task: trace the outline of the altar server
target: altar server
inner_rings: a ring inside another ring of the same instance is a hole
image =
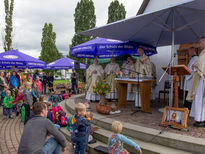
[[[122,69],[124,73],[127,78],[136,78],[136,69],[131,56],[128,56],[127,59],[127,61],[123,64]],[[128,89],[127,100],[130,101],[135,101],[136,93],[135,95],[136,91],[136,86],[132,84],[128,84]]]
[[[196,71],[194,74],[190,88],[188,93],[187,100],[191,101],[193,100],[191,109],[190,116],[195,118],[194,119],[195,121],[194,126],[199,127],[204,127],[205,125],[204,123],[205,119],[205,104],[204,106],[205,100],[204,94],[205,90],[205,51],[205,37],[202,37],[200,40],[200,47],[203,49],[199,56],[199,58],[195,61],[193,65],[193,69],[196,69]]]
[[[117,84],[115,79],[116,77],[116,72],[119,72],[120,70],[120,68],[118,64],[116,63],[115,62],[115,58],[113,57],[112,56],[111,61],[110,63],[106,65],[105,70],[104,69],[105,73],[106,80],[111,86],[112,84],[112,87],[111,92],[105,97],[108,99],[117,99],[117,93],[116,84]]]
[[[196,49],[193,47],[192,47],[188,49],[189,58],[190,60],[187,66],[190,70],[192,73],[190,75],[186,75],[185,78],[184,85],[185,99],[187,95],[191,84],[192,79],[194,74],[194,69],[193,71],[192,66],[194,63],[198,58],[198,56],[196,54]],[[185,100],[184,100],[184,107],[187,107],[190,111],[192,103],[193,102],[189,102]]]
[[[103,80],[104,76],[104,71],[101,65],[98,64],[98,60],[96,57],[93,61],[93,64],[89,66],[89,67],[86,71],[87,84],[86,86],[87,90],[86,99],[89,101],[96,101],[100,100],[100,96],[95,94],[94,94],[92,86],[93,87],[97,81],[99,82]]]
[[[152,65],[148,56],[144,54],[144,49],[143,47],[139,47],[138,50],[139,57],[137,58],[135,66],[136,68],[137,76],[139,75],[140,78],[147,77],[152,77]],[[135,104],[136,107],[141,107],[141,99],[140,94],[137,93],[140,92],[139,88],[139,84],[137,87],[136,97]]]

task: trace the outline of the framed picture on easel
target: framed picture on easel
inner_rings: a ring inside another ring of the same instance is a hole
[[[182,129],[188,128],[187,127],[187,120],[189,112],[188,108],[177,108],[166,106],[164,109],[164,111],[162,120],[161,124],[164,126],[169,126],[169,125],[175,128]]]

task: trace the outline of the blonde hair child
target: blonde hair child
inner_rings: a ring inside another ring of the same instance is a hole
[[[110,135],[108,141],[108,150],[110,154],[116,153],[121,154],[129,154],[129,152],[125,149],[123,147],[123,143],[125,143],[131,146],[132,146],[142,154],[142,152],[139,146],[140,145],[138,145],[134,142],[126,137],[120,134],[122,131],[123,127],[122,123],[118,121],[114,121],[112,124],[112,130],[113,134]]]

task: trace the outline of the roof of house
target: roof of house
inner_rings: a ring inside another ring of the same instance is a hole
[[[137,13],[137,15],[142,14],[143,14],[148,4],[149,4],[150,0],[143,0],[143,1]]]

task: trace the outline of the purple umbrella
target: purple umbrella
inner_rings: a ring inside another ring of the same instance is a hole
[[[0,69],[11,69],[12,66],[16,66],[14,67],[18,69],[23,69],[27,68],[31,69],[38,68],[42,68],[46,67],[46,63],[40,60],[33,57],[20,52],[16,50],[11,50],[4,52],[0,53]]]
[[[57,69],[74,69],[74,64],[75,60],[65,57],[63,58],[62,58],[48,64],[47,63],[47,67],[44,69],[54,69],[52,70]],[[81,63],[80,64],[80,68],[82,69],[86,69],[86,65]]]
[[[156,48],[152,46],[146,45],[128,41],[124,41],[109,39],[101,38],[98,38],[91,40],[71,48],[71,56],[77,57],[80,58],[96,58],[94,57],[103,58],[109,58],[114,56],[115,57],[125,54],[129,54],[133,56],[139,56],[137,52],[138,48],[139,47],[143,47],[145,50],[145,54],[149,56],[150,56],[157,53]]]

